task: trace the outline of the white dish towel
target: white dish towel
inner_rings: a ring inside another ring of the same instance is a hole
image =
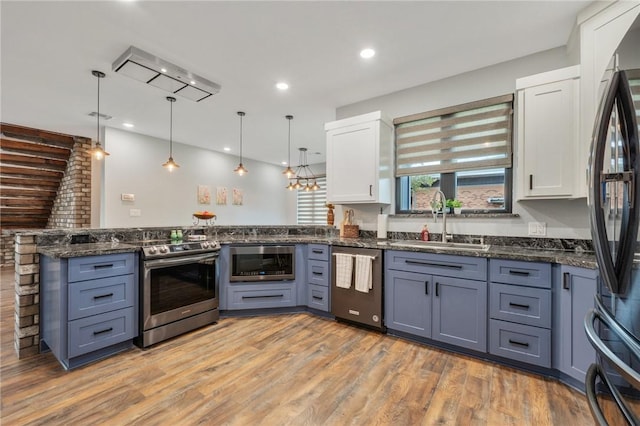
[[[336,286],[342,288],[348,289],[351,287],[353,267],[353,257],[351,254],[341,253],[334,253],[336,260]]]
[[[374,258],[370,256],[364,255],[356,255],[356,263],[355,286],[356,290],[364,293],[368,293],[371,288],[372,290],[372,262]]]

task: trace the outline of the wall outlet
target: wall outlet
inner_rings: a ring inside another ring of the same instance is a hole
[[[546,223],[542,222],[529,222],[528,225],[528,235],[531,236],[546,236]]]
[[[135,194],[131,194],[123,193],[121,195],[121,200],[124,201],[128,201],[132,202],[135,201]]]
[[[141,210],[139,209],[130,209],[130,216],[133,217],[137,217],[141,216]]]

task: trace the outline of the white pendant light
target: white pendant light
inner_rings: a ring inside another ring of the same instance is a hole
[[[98,83],[97,88],[97,115],[96,113],[97,121],[97,134],[95,146],[93,146],[90,152],[97,160],[101,160],[106,156],[111,155],[103,149],[100,143],[100,80],[106,76],[102,71],[93,70],[91,74],[98,78],[97,79]]]
[[[162,166],[166,168],[171,172],[176,168],[180,167],[174,160],[172,156],[172,115],[173,103],[176,102],[176,98],[168,96],[170,97],[166,97],[166,100],[170,102],[170,154],[168,160]]]
[[[239,111],[238,110],[237,114],[240,118],[240,160],[239,164],[234,171],[234,172],[240,176],[242,176],[247,173],[248,173],[248,170],[243,166],[242,159],[243,161],[242,152],[242,118],[245,116],[245,112]]]

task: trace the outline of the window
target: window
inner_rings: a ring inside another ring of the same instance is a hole
[[[430,203],[436,191],[441,190],[448,199],[456,199],[462,202],[462,209],[467,212],[511,212],[512,162],[512,132],[513,94],[502,96],[395,119],[396,147],[397,211],[406,213],[431,209]]]
[[[297,224],[311,224],[326,225],[327,221],[326,194],[326,177],[317,177],[316,181],[321,188],[315,191],[298,191],[297,196]]]

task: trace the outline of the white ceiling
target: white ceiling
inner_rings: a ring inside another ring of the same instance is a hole
[[[133,131],[169,140],[169,104],[165,99],[168,93],[111,71],[112,62],[132,45],[222,85],[220,93],[198,103],[177,97],[173,112],[173,141],[220,151],[228,145],[237,156],[239,141],[238,110],[245,111],[243,156],[276,164],[287,158],[287,114],[292,114],[292,163],[297,164],[297,146],[321,153],[308,157],[311,164],[324,161],[325,145],[323,124],[335,118],[335,108],[566,44],[577,16],[591,1],[416,1],[412,2],[302,1],[295,2],[139,1],[77,1],[0,1],[1,27],[1,117],[3,122],[96,138],[96,121],[87,115],[96,109],[97,79],[90,74],[93,69],[107,73],[101,84],[101,111],[114,117],[104,124],[119,129],[126,120],[136,124]],[[367,62],[357,55],[363,47],[373,47],[378,54]],[[280,79],[289,83],[291,89],[281,93],[274,86]],[[179,150],[173,150],[176,161],[180,162]]]

